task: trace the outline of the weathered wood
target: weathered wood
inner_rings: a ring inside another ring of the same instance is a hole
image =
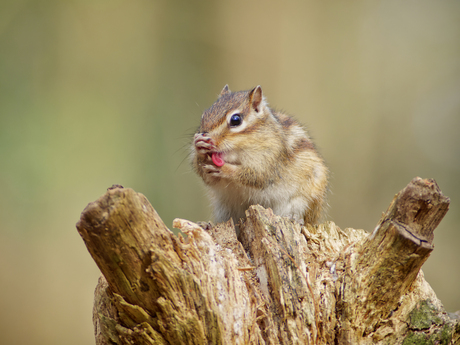
[[[443,195],[434,180],[423,180],[419,178],[414,178],[409,185],[396,195],[388,209],[371,235],[367,236],[364,242],[356,248],[356,252],[350,252],[345,258],[348,262],[344,273],[340,280],[341,284],[338,307],[341,311],[340,315],[341,327],[340,336],[341,342],[352,344],[362,337],[374,333],[379,322],[387,319],[399,306],[398,302],[408,291],[419,273],[421,267],[428,257],[433,249],[432,241],[434,236],[433,232],[448,210],[449,199]]]
[[[460,323],[448,317],[432,289],[424,279],[420,268],[433,249],[433,231],[448,210],[449,199],[443,195],[434,181],[416,178],[396,196],[372,234],[353,229],[341,229],[330,221],[315,227],[307,224],[304,228],[291,219],[277,216],[269,209],[253,205],[247,212],[247,217],[239,226],[238,239],[232,221],[215,225],[203,223],[199,225],[185,220],[176,219],[173,225],[187,234],[187,239],[175,235],[167,228],[144,196],[130,189],[114,188],[84,210],[77,227],[90,253],[103,274],[96,289],[93,315],[97,344],[347,344],[408,344],[421,340],[433,343],[453,344],[460,339]]]

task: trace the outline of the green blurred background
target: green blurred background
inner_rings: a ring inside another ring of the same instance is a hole
[[[99,273],[74,226],[85,205],[101,196],[112,184],[122,184],[146,195],[169,227],[176,216],[196,221],[210,219],[210,211],[201,182],[191,171],[187,159],[191,138],[203,110],[211,105],[226,82],[233,91],[261,85],[271,105],[291,113],[308,126],[332,172],[329,218],[340,226],[372,230],[394,196],[415,176],[435,178],[444,193],[451,197],[451,209],[436,232],[435,250],[424,266],[425,276],[449,312],[460,309],[460,203],[460,1],[279,1],[144,1],[98,0],[86,1],[3,0],[0,4],[0,344],[94,344],[91,316],[93,295]]]

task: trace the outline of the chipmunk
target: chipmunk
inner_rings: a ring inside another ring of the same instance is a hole
[[[323,208],[328,187],[328,170],[324,162],[304,128],[293,118],[281,112],[275,111],[269,108],[260,85],[249,91],[231,92],[226,84],[213,106],[203,112],[200,126],[193,139],[191,158],[193,168],[208,187],[213,204],[215,221],[220,222],[232,219],[236,223],[245,216],[245,211],[251,205],[259,204],[266,208],[271,208],[275,214],[282,216],[290,216],[298,221],[313,224],[317,222]]]

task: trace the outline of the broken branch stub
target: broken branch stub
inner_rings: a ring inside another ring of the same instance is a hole
[[[354,326],[342,329],[341,338],[352,344],[355,339],[374,332],[377,324],[383,319],[387,319],[392,311],[396,309],[402,296],[407,293],[417,276],[423,263],[427,260],[433,248],[432,241],[434,236],[433,232],[448,210],[450,200],[442,194],[439,188],[434,180],[424,180],[420,178],[414,178],[404,189],[395,196],[387,211],[382,217],[376,228],[356,250],[356,255],[349,255],[349,263],[341,279],[342,285],[339,302],[341,322],[351,324],[349,320],[353,320]]]
[[[145,272],[151,263],[150,252],[153,243],[159,243],[172,256],[177,260],[173,247],[173,242],[168,229],[146,198],[130,189],[116,188],[109,190],[95,202],[89,204],[83,212],[80,220],[77,224],[77,228],[93,258],[106,279],[113,292],[123,296],[127,302],[138,305],[147,310],[155,310],[154,300],[160,296],[155,296],[157,284]]]
[[[362,230],[340,229],[331,221],[314,227],[308,224],[304,227],[290,219],[277,216],[260,206],[251,206],[241,224],[238,239],[232,221],[214,226],[176,219],[173,225],[187,234],[187,239],[173,234],[164,224],[144,196],[130,189],[114,188],[84,210],[77,227],[89,250],[105,278],[100,279],[95,299],[94,318],[97,344],[332,344],[367,344],[400,343],[414,332],[423,337],[433,337],[446,333],[452,343],[460,334],[459,324],[448,318],[435,294],[423,278],[420,268],[432,250],[433,231],[447,211],[449,200],[442,194],[434,181],[416,178],[396,196],[374,232],[370,235]],[[411,328],[411,317],[420,305],[427,306],[436,321],[427,329]]]

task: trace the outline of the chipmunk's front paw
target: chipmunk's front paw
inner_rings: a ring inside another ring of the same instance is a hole
[[[214,165],[204,165],[203,168],[204,173],[211,176],[219,177],[221,174],[221,169],[217,167]]]

